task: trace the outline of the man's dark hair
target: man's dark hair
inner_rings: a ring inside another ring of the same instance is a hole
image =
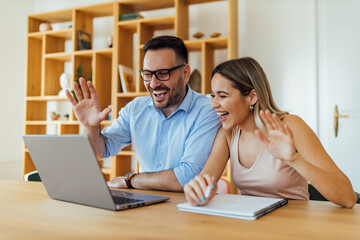
[[[156,50],[169,48],[174,50],[176,55],[177,59],[183,61],[187,64],[188,62],[188,52],[186,47],[184,43],[180,38],[173,36],[158,36],[148,40],[145,44],[143,48],[143,50],[144,56],[148,50]]]

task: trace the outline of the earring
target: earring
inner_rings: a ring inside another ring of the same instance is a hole
[[[254,110],[254,105],[251,105],[250,103],[249,108],[251,112]]]

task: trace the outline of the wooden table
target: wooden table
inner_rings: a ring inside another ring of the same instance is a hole
[[[133,191],[171,197],[167,202],[144,207],[115,212],[107,210],[54,200],[49,198],[42,184],[37,182],[24,182],[0,180],[0,239],[122,239],[257,239],[354,239],[360,239],[360,205],[358,204],[352,209],[341,208],[329,202],[291,200],[287,205],[256,220],[245,220],[186,212],[177,210],[176,205],[185,202],[184,194],[167,192],[134,190]]]

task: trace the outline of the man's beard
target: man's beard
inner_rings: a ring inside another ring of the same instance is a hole
[[[164,109],[170,107],[179,103],[182,99],[184,90],[183,89],[184,87],[182,86],[183,80],[181,75],[178,80],[176,85],[174,85],[172,89],[170,89],[164,86],[159,86],[158,88],[154,89],[153,90],[150,86],[149,89],[151,93],[154,106],[159,109]],[[165,101],[159,102],[156,99],[154,95],[153,91],[162,91],[160,90],[165,90],[167,91],[168,99],[165,99]]]

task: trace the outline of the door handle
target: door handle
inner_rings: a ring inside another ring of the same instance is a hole
[[[350,116],[348,115],[339,115],[338,111],[338,107],[339,106],[335,105],[334,114],[334,129],[335,137],[337,137],[338,133],[338,119],[341,118],[347,118]]]

